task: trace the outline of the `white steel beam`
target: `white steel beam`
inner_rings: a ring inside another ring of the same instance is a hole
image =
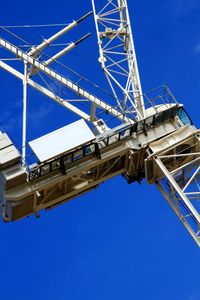
[[[199,130],[192,126],[186,125],[172,134],[163,136],[163,138],[156,141],[155,143],[149,144],[149,150],[147,151],[149,155],[145,162],[145,172],[147,181],[151,184],[155,183],[182,223],[186,228],[198,245],[200,246],[200,208],[199,204],[200,186],[200,164],[199,160],[200,152],[200,143]]]
[[[91,0],[94,13],[95,23],[99,48],[99,55],[100,53],[99,61],[106,76],[109,84],[114,95],[122,112],[126,113],[128,112],[134,118],[138,120],[145,118],[145,109],[137,61],[131,26],[127,2],[126,0],[101,0],[101,6],[97,12],[96,6],[97,0]],[[122,104],[119,105],[119,99]]]
[[[44,87],[30,79],[29,77],[27,80],[27,82],[30,86],[34,88],[40,92],[54,101],[61,105],[65,108],[69,110],[82,118],[88,121],[90,121],[90,116],[84,112],[73,105],[69,103],[65,100],[57,96],[53,93]],[[24,75],[7,64],[1,61],[0,62],[0,67],[6,71],[10,73],[19,79],[23,81],[24,79]]]
[[[70,43],[69,45],[59,52],[54,55],[54,56],[43,62],[44,65],[48,66],[52,63],[59,59],[61,57],[66,54],[72,50],[77,47],[77,45],[83,41],[92,34],[90,33],[88,33],[77,41],[75,42]],[[32,76],[36,74],[39,70],[36,68],[32,66],[30,69],[30,73],[29,76]]]
[[[29,53],[29,55],[36,57],[39,53],[40,54],[43,49],[56,40],[60,37],[68,32],[78,25],[78,24],[92,14],[92,12],[89,12],[78,20],[72,22],[61,30],[55,34],[51,37],[47,39],[44,40],[41,44],[36,47],[32,48]]]
[[[28,77],[28,65],[25,61],[24,63],[24,70],[23,87],[23,116],[22,133],[22,164],[25,168],[26,164],[26,146],[27,128],[27,95]]]
[[[162,183],[163,178],[156,180],[156,184],[159,189],[176,214],[198,245],[200,248],[200,214],[198,210],[194,206],[188,196],[191,194],[195,194],[198,192],[185,193],[185,189],[191,184],[194,178],[198,172],[200,167],[197,164],[197,169],[192,176],[187,179],[185,176],[187,172],[187,168],[183,173],[185,178],[183,178],[181,182],[187,180],[187,184],[184,184],[184,188],[181,187],[176,180],[175,175],[173,176],[161,160],[159,156],[154,156],[153,160],[162,172],[163,176],[167,179],[167,184]],[[184,213],[182,208],[181,210],[181,202],[183,203]],[[192,162],[189,163],[192,165]]]
[[[174,211],[177,216],[181,222],[185,227],[188,231],[199,247],[200,247],[200,239],[197,234],[188,223],[184,218],[180,212],[180,211],[177,205],[172,200],[170,196],[164,189],[160,183],[161,182],[157,182],[156,184],[158,188],[168,203]]]
[[[33,58],[28,54],[17,48],[17,47],[1,38],[0,39],[0,45],[15,55],[28,63],[33,66],[37,68],[44,73],[59,82],[78,95],[86,99],[87,99],[106,112],[111,114],[122,121],[130,121],[129,119],[125,117],[122,113],[118,111],[110,105],[93,95],[79,86],[75,83],[56,72],[52,70],[48,67],[41,63],[36,59]]]
[[[200,216],[196,209],[193,206],[184,193],[177,183],[171,175],[169,171],[167,170],[165,166],[159,158],[160,157],[156,156],[155,155],[154,160],[168,180],[180,197],[198,222],[200,225]]]
[[[47,66],[55,61],[75,48],[76,48],[78,44],[85,40],[85,39],[91,35],[91,33],[88,33],[88,34],[84,36],[80,39],[77,41],[70,44],[65,48],[56,54],[52,57],[48,59],[48,60],[43,63]]]

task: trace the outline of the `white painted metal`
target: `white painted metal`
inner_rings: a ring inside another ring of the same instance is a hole
[[[34,166],[30,166],[31,169],[29,174],[33,180],[26,182],[25,181],[18,184],[15,179],[12,189],[6,189],[6,204],[4,208],[4,220],[10,221],[24,217],[33,213],[38,213],[41,209],[48,208],[58,205],[94,188],[103,182],[117,175],[125,173],[134,175],[136,181],[138,175],[139,169],[143,167],[144,161],[141,157],[144,157],[149,143],[170,133],[177,130],[177,125],[173,120],[169,120],[152,128],[150,127],[147,134],[141,131],[136,135],[130,135],[130,129],[126,129],[128,134],[122,135],[120,140],[115,138],[118,134],[118,129],[113,133],[114,137],[109,139],[109,147],[106,142],[111,133],[107,131],[107,136],[104,137],[105,142],[97,140],[100,156],[94,149],[90,148],[92,152],[85,156],[84,155],[77,160],[72,161],[72,155],[63,167],[65,172],[61,171],[60,164],[61,160],[60,157],[51,162],[51,168],[49,163]],[[80,147],[78,147],[78,157],[81,156]],[[143,144],[142,149],[137,145]],[[26,201],[26,207],[23,206]]]
[[[90,120],[90,116],[84,112],[73,105],[67,102],[66,99],[63,99],[56,95],[52,92],[47,89],[34,81],[32,79],[28,78],[27,81],[28,84],[35,89],[51,99],[65,108],[82,118],[88,121]],[[23,81],[24,79],[24,75],[7,64],[1,61],[0,62],[0,67],[6,71],[10,73],[19,79]]]
[[[70,43],[69,45],[59,52],[57,53],[52,57],[51,57],[47,60],[42,62],[43,64],[47,66],[54,62],[55,62],[64,55],[65,55],[72,50],[77,47],[77,45],[83,41],[92,34],[88,33],[80,39],[78,41]],[[32,76],[36,74],[39,70],[40,69],[33,67],[35,66],[31,66],[29,76]]]
[[[122,121],[125,121],[130,120],[124,116],[121,112],[111,106],[100,99],[96,97],[70,80],[64,77],[58,73],[52,70],[36,59],[33,58],[29,55],[21,50],[20,51],[17,47],[1,38],[0,39],[0,45],[18,57],[22,58],[22,59],[46,74],[52,78],[59,82],[71,90],[78,95],[86,99],[87,99],[106,112],[111,114]]]
[[[24,70],[23,87],[23,116],[22,133],[22,163],[25,168],[26,162],[26,145],[27,127],[27,95],[28,77],[28,66],[27,62],[24,62]]]
[[[57,60],[61,57],[66,54],[72,50],[77,47],[77,45],[83,41],[92,34],[90,34],[90,33],[86,35],[82,37],[82,38],[75,42],[71,43],[65,48],[56,54],[52,57],[48,59],[48,60],[43,63],[48,66],[50,64]]]
[[[146,174],[147,180],[151,183],[155,183],[180,220],[200,247],[200,171],[200,143],[199,132],[194,128],[185,126],[176,132],[157,142],[153,142],[153,147],[150,146],[151,152],[154,152],[147,158],[146,165]]]
[[[19,163],[20,155],[13,157],[6,153],[6,159],[1,157],[3,162],[0,179],[2,204],[1,213],[5,221],[15,220],[33,213],[37,214],[39,210],[52,207],[73,198],[94,188],[102,182],[119,174],[123,174],[129,183],[143,179],[145,175],[149,183],[155,183],[159,189],[196,242],[200,247],[200,210],[197,204],[200,199],[200,132],[193,126],[187,126],[178,114],[180,107],[174,99],[173,103],[168,100],[160,105],[154,105],[146,110],[144,104],[128,9],[126,0],[101,0],[102,9],[96,12],[96,0],[91,0],[95,17],[95,22],[99,46],[100,62],[107,78],[117,104],[117,109],[96,97],[67,78],[48,68],[49,64],[74,48],[79,41],[70,45],[45,62],[40,62],[38,56],[46,46],[74,27],[90,13],[79,20],[74,22],[26,54],[14,45],[1,38],[0,45],[15,55],[17,59],[24,61],[24,75],[0,60],[0,67],[12,74],[23,81],[23,116],[22,161],[25,166],[27,87],[29,85],[79,116],[83,119],[92,122],[97,131],[96,137],[91,131],[83,120],[76,122],[31,142],[30,145],[40,162],[32,166],[28,166],[26,172]],[[41,71],[72,91],[80,97],[91,104],[90,115],[69,103],[30,78],[36,71]],[[96,114],[97,107],[117,118],[124,123],[110,130],[102,119],[98,120]],[[151,106],[152,101],[145,95]],[[28,64],[31,69],[28,75]],[[93,144],[88,146],[89,141]],[[12,148],[18,153],[14,146]],[[158,95],[158,99],[163,96]]]
[[[168,184],[168,188],[167,193],[161,180],[158,180],[156,183],[159,189],[168,202],[175,212],[181,221],[198,245],[200,248],[200,208],[198,204],[196,206],[192,202],[196,201],[200,201],[200,197],[199,188],[200,186],[199,177],[196,179],[195,178],[199,172],[200,166],[198,162],[197,169],[195,169],[192,162],[185,169],[183,165],[181,173],[185,187],[182,189],[182,183],[176,181],[177,176],[172,176],[171,172],[167,168],[163,163],[159,157],[155,157],[154,159],[156,163],[167,179]],[[185,189],[193,185],[196,180],[196,192],[189,193],[185,192]],[[187,179],[188,173],[188,168],[191,168],[195,170],[193,175]],[[181,210],[181,202],[183,202],[183,207]],[[200,157],[200,151],[197,156]]]
[[[71,44],[62,50],[58,53],[54,55],[54,56],[50,58],[46,61],[43,63],[47,66],[54,62],[62,56],[66,54],[72,50],[76,47],[76,44],[75,43],[71,43]]]
[[[53,42],[64,34],[66,33],[78,25],[76,21],[74,21],[69,25],[67,26],[63,29],[50,38],[46,40],[45,40],[38,46],[32,49],[29,53],[29,55],[36,57],[37,56],[41,53],[41,51],[45,49],[49,44]]]
[[[155,158],[154,156],[154,160],[161,170],[162,170],[163,174],[168,180],[173,187],[174,189],[183,201],[186,206],[187,206],[189,210],[195,218],[200,226],[200,216],[196,209],[193,206],[189,200],[186,196],[184,192],[179,186],[175,180],[171,175],[170,173],[162,162],[157,155]],[[189,182],[186,183],[189,185]],[[198,154],[199,156],[200,154],[200,153]]]
[[[52,132],[34,140],[28,143],[40,162],[47,161],[55,157],[68,152],[76,148],[95,140],[95,136],[87,125],[85,121],[81,119],[66,126]]]
[[[120,110],[135,119],[143,119],[145,116],[145,109],[137,61],[133,39],[131,26],[128,8],[126,0],[104,0],[97,4],[97,0],[91,0],[93,8],[100,56],[99,61],[108,80],[109,84],[118,104]],[[100,5],[99,11],[97,13],[97,6]]]
[[[83,16],[83,17],[76,21],[71,22],[71,23],[48,39],[45,39],[41,44],[36,47],[32,48],[28,55],[30,55],[34,57],[38,56],[41,52],[43,50],[53,42],[71,30],[75,27],[82,21],[88,17],[90,14],[91,16],[91,12],[87,14]]]

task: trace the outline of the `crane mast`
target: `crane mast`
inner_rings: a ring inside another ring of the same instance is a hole
[[[0,215],[5,222],[14,221],[33,214],[38,215],[40,211],[44,209],[48,210],[96,188],[102,183],[118,175],[122,175],[129,183],[140,182],[145,179],[150,184],[155,184],[199,247],[200,245],[200,131],[193,124],[183,105],[178,102],[166,85],[146,93],[142,92],[127,2],[126,0],[102,0],[99,7],[95,0],[91,0],[94,15],[99,52],[99,61],[110,86],[115,104],[108,102],[106,97],[100,97],[81,86],[82,76],[78,81],[59,73],[48,66],[54,63],[62,56],[71,51],[87,38],[90,34],[85,35],[69,45],[64,49],[45,60],[42,57],[44,49],[48,48],[50,43],[77,26],[92,13],[87,14],[78,20],[73,22],[37,46],[32,48],[25,52],[18,46],[11,43],[1,36],[0,41],[1,49],[7,50],[14,58],[21,61],[21,71],[0,59],[0,67],[23,82],[23,121],[22,154],[16,147],[5,132],[0,132]],[[27,91],[29,85],[45,96],[54,101],[81,119],[27,143],[26,138],[26,125]],[[70,100],[41,83],[38,79],[37,74],[46,76],[63,88],[68,89],[78,97],[72,104]],[[28,148],[35,160],[30,164],[26,159],[26,152]],[[108,114],[119,124],[109,125],[107,118]],[[81,100],[85,102],[85,110],[78,105]]]
[[[133,39],[131,26],[128,8],[126,0],[112,0],[107,1],[105,0],[101,1],[101,7],[97,9],[96,1],[92,0],[99,49],[99,60],[117,103],[119,109],[133,119],[139,120],[145,117],[145,109],[139,73],[135,49]]]

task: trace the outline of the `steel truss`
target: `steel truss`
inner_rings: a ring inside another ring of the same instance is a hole
[[[128,9],[126,0],[105,0],[101,1],[101,6],[99,9],[95,0],[92,0],[93,9],[94,11],[97,34],[100,55],[99,60],[101,64],[118,105],[118,109],[125,113],[130,117],[138,120],[145,117],[145,110],[137,62],[131,27]]]
[[[195,133],[195,134],[164,150],[152,156],[151,160],[152,166],[147,171],[147,177],[150,183],[156,183],[158,188],[188,231],[199,246],[200,246],[200,137],[199,133]],[[151,175],[154,179],[150,179]],[[149,162],[147,159],[147,165]]]
[[[99,141],[97,138],[97,144],[90,144],[78,149],[74,152],[65,155],[38,166],[33,166],[28,173],[19,165],[15,165],[1,172],[6,182],[5,189],[2,193],[3,205],[0,205],[0,211],[4,221],[11,221],[20,219],[33,213],[38,214],[41,209],[48,209],[68,201],[96,187],[105,181],[115,176],[122,174],[131,182],[140,181],[142,172],[144,168],[144,157],[146,157],[146,148],[148,144],[158,138],[163,136],[163,132],[169,134],[177,129],[177,124],[173,122],[174,116],[173,111],[170,118],[165,119],[160,125],[160,121],[155,127],[148,127],[148,135],[144,132],[143,127],[138,124],[137,128],[130,127],[122,129],[118,132],[113,132],[112,136],[109,135],[103,138],[99,134]],[[142,149],[139,145],[139,142],[143,144]],[[163,115],[164,111],[159,114]],[[14,173],[13,178],[12,169]],[[28,181],[26,176],[28,174]]]
[[[27,63],[41,71],[47,75],[51,78],[57,81],[64,86],[65,86],[73,92],[79,96],[80,96],[88,100],[92,103],[93,103],[98,107],[103,110],[124,121],[125,119],[123,115],[117,110],[110,105],[106,103],[105,102],[84,89],[82,88],[77,84],[65,77],[56,72],[48,67],[43,63],[40,62],[27,53],[24,52],[14,45],[7,41],[1,38],[0,39],[0,45],[12,53],[17,57],[22,59],[25,63]],[[20,74],[18,73],[19,76],[17,76],[17,72],[14,74],[12,68],[6,67],[5,63],[1,62],[1,66],[5,69],[10,72],[13,72],[14,76],[20,77]],[[27,80],[28,85],[30,81],[27,78]],[[74,113],[78,113],[77,109],[76,111],[75,109]],[[55,97],[59,100],[59,96]],[[42,93],[42,89],[41,87],[41,91]]]
[[[7,165],[1,170],[0,213],[5,221],[16,220],[34,213],[37,215],[41,209],[50,209],[96,187],[106,180],[121,174],[126,178],[129,183],[136,181],[140,182],[146,175],[147,182],[156,184],[159,189],[183,224],[200,247],[200,133],[194,126],[184,124],[191,124],[189,118],[166,86],[163,93],[154,95],[155,90],[151,90],[153,97],[146,94],[142,95],[142,91],[127,4],[127,0],[101,0],[102,7],[97,11],[96,0],[92,0],[99,46],[100,57],[99,59],[117,103],[116,108],[86,90],[77,83],[49,68],[50,64],[63,55],[75,48],[88,34],[70,45],[46,61],[41,61],[40,55],[45,47],[51,42],[78,25],[80,21],[86,18],[90,13],[78,20],[73,22],[61,31],[28,52],[23,51],[4,39],[0,37],[0,46],[12,53],[19,60],[24,64],[24,74],[0,60],[0,67],[12,74],[23,82],[23,149],[21,156],[11,142],[7,147],[16,153],[16,160],[8,157]],[[77,147],[72,152],[68,152],[49,161],[27,166],[25,161],[26,129],[27,86],[29,85],[85,120],[99,126],[94,143]],[[89,114],[47,88],[31,78],[29,78],[40,72],[59,83],[60,87],[65,87],[89,103],[91,110]],[[109,129],[103,120],[97,118],[96,108],[110,114],[121,122],[119,126]]]
[[[80,166],[76,164],[76,170],[68,170],[65,177],[58,174],[59,179],[57,178],[54,183],[49,184],[44,187],[40,191],[33,194],[33,196],[27,205],[30,207],[30,213],[34,212],[37,215],[40,210],[45,209],[50,209],[74,198],[75,197],[95,188],[102,182],[107,180],[124,172],[125,170],[126,157],[126,153],[122,154],[107,161],[99,160],[97,164],[93,164],[93,167],[89,167],[90,164],[87,164],[87,169],[80,168]],[[16,218],[23,216],[23,210],[22,208],[18,216],[16,213]]]

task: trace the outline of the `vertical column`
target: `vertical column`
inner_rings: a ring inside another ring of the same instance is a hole
[[[22,133],[22,166],[24,166],[25,168],[26,162],[26,141],[27,131],[26,133],[27,125],[27,95],[28,77],[28,64],[25,60],[24,63],[24,71],[23,88],[23,116]]]

